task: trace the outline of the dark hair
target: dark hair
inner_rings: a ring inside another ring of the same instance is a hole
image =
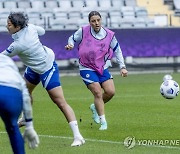
[[[20,26],[20,30],[21,29],[27,26],[28,20],[29,20],[27,15],[26,15],[22,12],[11,12],[9,16],[8,17],[8,18],[14,26],[15,27]]]
[[[98,15],[101,19],[101,16],[99,12],[95,11],[91,11],[88,16],[89,22],[91,18],[91,17],[95,15]]]

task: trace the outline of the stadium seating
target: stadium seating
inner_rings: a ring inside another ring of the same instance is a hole
[[[145,19],[143,17],[140,17],[136,18],[133,22],[133,26],[136,28],[143,28],[147,27]]]
[[[9,9],[13,8],[17,8],[17,4],[16,1],[4,1],[4,8],[8,8]]]
[[[31,8],[31,2],[29,1],[17,1],[17,4],[18,8]]]
[[[98,2],[97,0],[93,0],[89,1],[90,0],[85,0],[85,7],[83,9],[88,11],[92,11],[92,7],[93,9],[94,10],[95,10],[99,7]]]
[[[178,0],[174,0],[174,5],[175,9],[180,9],[180,1]]]
[[[35,9],[40,10],[44,8],[45,8],[45,2],[41,0],[34,0],[36,1],[31,1],[32,8]]]
[[[67,11],[63,10],[60,8],[53,8],[52,10],[55,18],[62,17],[66,18],[67,19],[68,19],[68,15]]]
[[[123,18],[121,19],[120,26],[122,28],[132,28],[134,23],[135,18],[134,20],[133,16],[131,19]]]
[[[0,1],[0,9],[4,8],[3,7],[3,2]]]
[[[146,17],[144,18],[148,17],[148,13],[146,8],[144,7],[140,7],[136,6],[135,8],[134,6],[134,9],[136,17]]]
[[[72,4],[71,0],[57,0],[59,4],[59,6],[62,10],[66,11],[72,9]]]
[[[77,10],[69,10],[68,13],[68,19],[76,18],[76,20],[79,19],[83,18],[82,17],[81,11]]]
[[[163,0],[148,0],[150,1],[142,0],[137,0],[137,2],[138,6],[145,7],[147,9],[149,17],[150,16],[154,16],[155,20],[154,18],[155,21],[156,19],[155,26],[157,22],[158,24],[156,25],[162,27],[168,27],[166,26],[171,25],[171,20],[170,20],[172,15],[174,14],[174,11],[170,9],[171,8],[167,5],[165,5]],[[164,25],[159,24],[160,20],[164,20],[164,15],[166,15],[166,23],[162,24]],[[159,22],[158,21],[159,19]]]
[[[81,18],[83,19],[79,19],[78,18],[77,23],[79,26],[80,27],[84,26],[82,25],[87,25],[88,21],[88,18],[84,19],[86,18]]]
[[[118,15],[114,14],[112,14],[110,18],[110,27],[115,28],[120,28],[121,21],[122,19],[121,15],[116,14]],[[118,13],[118,12],[117,11],[117,13]],[[120,13],[120,12],[119,11],[119,13]]]
[[[119,9],[123,6],[125,6],[124,1],[125,0],[112,0],[112,7],[114,10]]]
[[[0,0],[0,17],[7,18],[10,11],[18,11],[25,12],[31,18],[34,23],[42,25],[42,21],[44,21],[44,27],[49,28],[51,24],[50,22],[53,21],[52,25],[57,25],[53,19],[58,18],[63,18],[63,20],[66,24],[65,18],[69,23],[69,20],[74,20],[74,17],[78,22],[79,26],[83,24],[88,23],[88,15],[90,11],[95,10],[99,11],[102,16],[102,22],[104,26],[112,27],[125,27],[125,25],[133,27],[130,28],[135,28],[139,26],[146,27],[152,26],[152,27],[156,26],[160,26],[160,27],[164,26],[166,27],[171,24],[175,26],[180,26],[179,17],[175,17],[180,15],[180,9],[178,9],[179,5],[179,0],[167,0],[148,0],[150,1],[144,0],[33,0],[29,1],[21,0]],[[166,16],[167,23],[163,25],[158,24],[157,20],[164,20],[165,14]],[[168,8],[173,8],[168,5],[174,3],[174,10]],[[66,28],[62,24],[58,27]],[[36,22],[33,20],[40,20],[40,22]],[[131,23],[126,20],[132,20]],[[9,9],[9,11],[6,10]]]
[[[47,27],[47,26],[46,22],[44,18],[38,19],[40,18],[37,19],[36,17],[33,17],[29,18],[29,23],[36,25],[38,25],[46,29]]]
[[[133,7],[137,6],[137,4],[136,0],[125,0],[125,5],[128,6],[135,6]]]
[[[41,9],[40,10],[41,18],[45,18],[46,22],[47,20],[47,18],[54,18],[54,14],[52,10],[48,8],[43,8]]]
[[[146,25],[148,28],[152,27],[156,27],[155,24],[154,18],[144,18]]]
[[[77,19],[75,18],[72,20],[73,19],[67,20],[66,19],[65,26],[64,28],[67,29],[71,29],[69,30],[74,29],[72,30],[76,29],[75,30],[79,28],[79,26],[77,22]]]
[[[37,20],[41,19],[42,17],[42,16],[39,10],[35,8],[28,8],[27,7],[26,12],[29,18],[37,18]]]
[[[51,9],[60,7],[59,6],[59,5],[58,1],[50,0],[46,0],[45,3],[45,7]]]
[[[112,5],[111,0],[104,0],[102,1],[103,0],[99,1],[99,7],[107,9],[112,8]]]
[[[80,8],[85,7],[85,1],[83,0],[73,0],[72,3],[73,8]]]
[[[132,18],[130,17],[135,17],[135,13],[134,8],[133,6],[122,6],[121,9],[122,17],[125,18],[130,18],[128,17]]]
[[[11,10],[7,8],[3,8],[1,9],[0,10],[0,19],[1,19],[5,18],[7,21],[7,18],[9,14],[11,11]]]
[[[49,18],[48,23],[48,29],[56,30],[63,29],[65,28],[65,24],[67,20],[67,18],[61,17],[57,17],[55,18]]]

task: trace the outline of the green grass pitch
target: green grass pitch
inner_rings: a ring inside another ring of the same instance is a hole
[[[95,124],[92,119],[92,115],[89,106],[93,101],[93,97],[81,80],[79,76],[71,76],[61,77],[62,86],[64,91],[65,98],[74,110],[76,115],[80,130],[86,140],[86,144],[80,147],[69,147],[73,140],[70,128],[63,115],[57,107],[52,102],[41,85],[36,88],[33,94],[34,98],[33,111],[35,128],[39,135],[40,139],[40,144],[38,148],[34,150],[29,149],[26,143],[26,150],[27,154],[108,154],[125,154],[129,153],[136,154],[161,154],[159,153],[167,154],[171,153],[172,154],[180,153],[180,96],[172,100],[168,100],[162,97],[159,91],[160,85],[162,83],[162,79],[165,74],[130,74],[127,78],[123,78],[118,75],[114,75],[114,79],[116,90],[116,94],[110,102],[105,105],[105,111],[108,124],[108,130],[104,131],[98,131],[99,125]],[[0,121],[0,154],[10,154],[12,153],[7,135],[4,128],[2,121]],[[130,149],[124,146],[124,138],[131,136],[135,137],[136,145]],[[156,144],[146,144],[146,141],[154,141],[152,140],[165,142],[166,141],[176,141],[176,144],[169,144],[161,145],[160,143]],[[171,75],[180,85],[180,80],[178,72]],[[138,144],[138,141],[143,141],[144,144]],[[21,128],[22,133],[24,128]]]

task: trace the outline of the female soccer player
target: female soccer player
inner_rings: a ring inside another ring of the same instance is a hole
[[[94,96],[94,104],[91,104],[90,108],[93,113],[93,118],[96,123],[101,123],[99,130],[107,130],[107,123],[105,118],[104,107],[104,103],[106,103],[113,97],[115,93],[115,89],[112,76],[108,71],[108,67],[111,65],[110,60],[112,57],[113,53],[115,53],[118,65],[119,64],[121,76],[126,77],[128,73],[125,66],[124,61],[123,55],[118,42],[112,31],[108,29],[101,26],[101,17],[100,13],[96,11],[90,12],[88,17],[89,19],[89,25],[84,26],[76,31],[73,35],[69,37],[68,41],[68,45],[64,46],[67,50],[71,50],[74,46],[75,42],[80,42],[78,50],[79,50],[79,60],[80,66],[79,64],[80,74],[82,79]],[[103,88],[104,93],[101,92]]]
[[[17,122],[19,116],[22,110],[23,110],[25,117],[26,123],[26,127],[24,133],[24,139],[28,141],[29,145],[30,148],[34,148],[38,147],[39,141],[38,135],[34,129],[33,125],[32,116],[32,111],[30,98],[28,90],[26,86],[25,82],[21,76],[14,62],[8,57],[0,53],[0,73],[1,71],[0,80],[0,116],[2,119],[5,125],[6,130],[8,134],[13,152],[15,154],[25,154],[24,141],[20,132]]]
[[[7,28],[12,37],[15,41],[2,53],[11,57],[17,55],[18,55],[22,61],[27,67],[25,71],[24,76],[29,91],[31,95],[33,90],[37,86],[40,81],[42,82],[43,86],[47,91],[49,95],[52,100],[59,108],[63,113],[67,120],[73,132],[74,140],[71,146],[79,146],[85,143],[85,141],[81,134],[80,134],[76,118],[73,110],[67,103],[64,97],[63,91],[61,86],[58,67],[55,61],[55,55],[53,51],[49,48],[41,44],[39,37],[40,36],[45,34],[45,30],[38,26],[32,24],[28,24],[28,18],[22,13],[17,12],[11,13],[8,17],[7,24]]]

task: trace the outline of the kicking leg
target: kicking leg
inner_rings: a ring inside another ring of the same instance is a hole
[[[57,87],[52,89],[48,91],[48,93],[53,102],[56,104],[63,113],[67,120],[73,132],[74,138],[74,142],[70,145],[73,146],[79,146],[85,143],[85,141],[81,134],[80,134],[77,122],[74,111],[73,110],[67,103],[64,97],[63,91],[61,86],[59,86]]]

